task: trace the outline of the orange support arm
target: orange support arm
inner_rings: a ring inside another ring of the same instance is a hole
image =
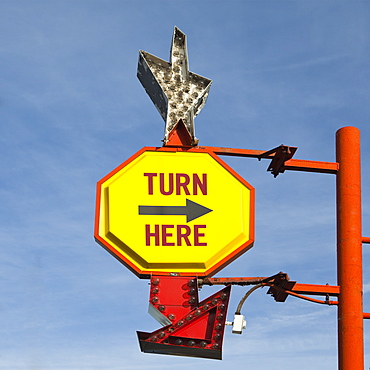
[[[340,287],[338,286],[322,285],[318,285],[304,284],[296,283],[290,291],[294,292],[298,294],[315,295],[322,295],[339,296],[340,292]]]
[[[314,172],[323,173],[336,174],[339,168],[339,164],[335,162],[327,162],[317,161],[305,160],[291,159],[286,161],[284,165],[284,170],[302,171],[309,172]]]
[[[308,160],[292,159],[297,149],[296,147],[288,147],[284,145],[268,151],[230,148],[212,147],[204,147],[200,146],[193,149],[205,149],[213,152],[218,155],[248,157],[262,159],[271,159],[272,161],[268,170],[275,174],[282,173],[286,170],[300,171],[321,173],[336,174],[339,168],[339,164],[335,162],[314,161]]]

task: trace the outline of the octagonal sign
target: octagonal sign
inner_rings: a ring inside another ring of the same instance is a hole
[[[152,275],[211,276],[253,246],[254,237],[254,188],[212,152],[192,150],[180,151],[168,148],[143,148],[113,171],[98,182],[95,227],[95,240],[142,279]]]

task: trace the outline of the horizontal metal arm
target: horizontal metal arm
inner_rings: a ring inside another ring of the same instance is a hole
[[[247,157],[260,159],[270,159],[272,160],[268,169],[276,177],[279,173],[283,173],[287,170],[322,173],[335,174],[339,171],[339,164],[335,162],[314,161],[308,160],[292,159],[297,149],[296,147],[291,147],[282,145],[278,147],[268,151],[242,149],[226,148],[204,147],[218,155],[234,156]]]
[[[319,300],[304,296],[293,291],[287,290],[278,286],[274,286],[267,283],[266,285],[269,285],[275,287],[273,288],[281,291],[283,291],[282,292],[296,297],[302,299],[315,303],[331,305],[338,305],[338,301],[330,301],[329,298],[329,294],[326,294],[327,298],[325,301],[321,300]]]
[[[332,296],[337,297],[340,293],[340,286],[309,284],[302,284],[290,280],[289,276],[285,273],[281,272],[277,274],[269,277],[242,277],[220,278],[210,278],[198,279],[198,284],[201,288],[202,285],[237,285],[241,286],[250,285],[256,285],[269,286],[270,288],[267,293],[272,295],[275,300],[279,302],[284,302],[289,294],[291,295],[314,302],[324,304],[338,304],[334,301],[328,301],[328,297]],[[304,297],[303,295],[325,296],[327,299],[324,301],[316,300],[312,298]]]

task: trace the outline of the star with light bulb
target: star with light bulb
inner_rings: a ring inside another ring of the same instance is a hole
[[[205,104],[207,99],[212,81],[206,78],[189,71],[186,41],[186,35],[175,26],[170,55],[170,63],[144,51],[139,51],[139,57],[138,70],[137,74],[140,81],[164,120],[166,124],[165,128],[164,141],[166,143],[170,133],[181,118],[193,140],[193,144],[197,143],[194,130],[194,119],[199,113]]]

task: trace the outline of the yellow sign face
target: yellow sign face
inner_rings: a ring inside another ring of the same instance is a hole
[[[180,275],[209,276],[218,271],[252,246],[254,239],[254,189],[214,154],[210,152],[152,151],[144,148],[99,182],[95,230],[95,237],[98,242],[140,277],[146,277],[152,274],[173,274]]]

